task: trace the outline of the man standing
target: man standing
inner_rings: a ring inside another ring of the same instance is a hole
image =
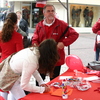
[[[21,11],[17,10],[19,11],[16,12],[18,20],[18,25],[27,35],[28,37],[28,23],[26,22],[27,21],[22,18],[22,14]]]
[[[69,27],[67,23],[63,21],[56,18],[55,15],[56,15],[55,8],[53,5],[47,5],[43,8],[44,20],[41,21],[37,24],[36,29],[33,36],[32,40],[32,44],[35,46],[40,44],[43,40],[47,39],[52,38],[57,42],[58,51],[59,53],[60,59],[55,66],[53,74],[53,77],[50,77],[51,80],[58,76],[59,76],[60,72],[61,65],[63,65],[65,61],[65,57],[64,46],[68,46],[74,42],[78,37],[79,35],[73,28]],[[66,29],[67,27],[68,29],[68,30],[65,35],[65,36],[62,35]],[[45,75],[41,73],[43,79],[45,79]]]
[[[27,34],[25,36],[24,34],[23,40],[24,48],[28,47],[30,44],[30,38],[28,38],[28,33],[29,35],[28,28],[28,24],[25,19],[22,18],[22,16],[21,11],[17,11],[16,13],[17,17],[18,22],[17,20],[18,24],[18,27]],[[18,32],[20,33],[19,30]]]
[[[24,7],[22,11],[22,15],[23,19],[25,19],[29,26],[29,21],[28,23],[30,12],[27,8],[28,7]]]

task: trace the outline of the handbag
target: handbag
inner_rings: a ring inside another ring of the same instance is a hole
[[[92,61],[91,63],[90,61],[86,67],[92,70],[95,70],[100,71],[100,61]]]
[[[0,68],[1,66],[0,71],[0,89],[4,91],[8,91],[11,90],[11,89],[16,81],[20,78],[21,74],[19,73],[15,73],[10,67],[9,62],[13,54],[9,56],[2,62],[4,63],[0,63]]]

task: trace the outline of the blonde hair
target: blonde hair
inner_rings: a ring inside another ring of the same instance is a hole
[[[22,14],[23,13],[19,10],[17,10],[16,13],[18,13]]]

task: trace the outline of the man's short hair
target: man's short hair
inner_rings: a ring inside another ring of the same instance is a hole
[[[51,5],[54,9],[55,11],[55,7],[51,4],[48,4],[44,6],[43,10],[44,10],[48,7],[51,7]]]

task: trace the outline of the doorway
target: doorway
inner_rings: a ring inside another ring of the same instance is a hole
[[[36,7],[36,3],[30,2],[23,2],[22,5],[22,13],[25,20],[26,18],[27,23],[28,21],[29,27],[34,28],[36,27],[36,25],[39,21],[43,20],[43,8],[40,8]]]
[[[37,23],[41,21],[42,19],[43,21],[43,8],[41,8],[35,7],[36,3],[32,3],[32,27],[35,27]]]

